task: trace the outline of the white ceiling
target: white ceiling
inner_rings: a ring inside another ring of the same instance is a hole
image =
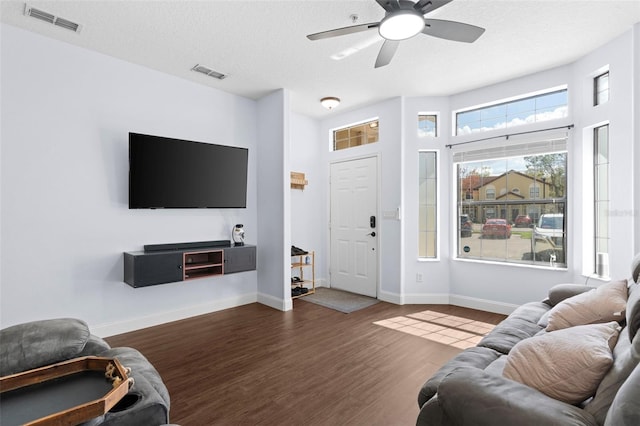
[[[75,33],[24,15],[25,1],[2,0],[0,21],[228,92],[255,99],[280,88],[290,89],[292,110],[318,119],[331,113],[320,107],[319,98],[335,95],[343,100],[338,110],[351,109],[396,96],[429,96],[448,95],[569,63],[618,36],[640,21],[640,0],[455,0],[427,16],[433,18],[454,20],[486,28],[486,32],[474,44],[458,43],[421,35],[402,42],[390,65],[374,70],[375,60],[382,42],[376,30],[323,40],[309,41],[305,35],[353,24],[349,15],[358,14],[358,23],[376,22],[384,17],[384,10],[373,0],[340,1],[336,0],[311,1],[295,0],[276,1],[260,0],[208,1],[184,0],[162,1],[122,1],[86,0],[64,1],[28,1],[30,5],[83,25],[82,31]],[[229,75],[220,81],[190,70],[197,63]],[[364,46],[361,50],[339,61],[330,57],[350,47]]]

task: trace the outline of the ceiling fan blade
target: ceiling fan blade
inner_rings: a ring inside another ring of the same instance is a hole
[[[379,22],[363,24],[340,28],[307,35],[308,40],[317,40],[334,37],[355,33],[360,32],[366,31],[379,26]]]
[[[454,0],[420,0],[414,4],[414,10],[418,11],[424,15],[445,5],[449,3]]]
[[[425,27],[422,32],[424,34],[449,40],[470,43],[476,41],[485,31],[485,29],[480,27],[453,21],[432,19],[425,19]]]
[[[400,8],[399,1],[397,0],[376,0],[379,5],[387,12],[391,12]]]
[[[385,40],[376,59],[375,68],[377,68],[388,65],[393,57],[398,47],[400,42],[391,40]]]

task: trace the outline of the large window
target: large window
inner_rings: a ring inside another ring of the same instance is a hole
[[[595,254],[596,274],[604,276],[608,276],[608,271],[602,269],[598,270],[598,265],[603,265],[603,258],[608,258],[609,248],[609,223],[608,219],[609,203],[609,157],[608,124],[594,129],[594,192]]]
[[[437,151],[419,151],[419,227],[418,232],[419,248],[418,256],[421,258],[437,258]]]
[[[499,129],[509,128],[520,125],[567,117],[567,89],[560,90],[519,99],[511,101],[498,103],[488,106],[462,111],[456,113],[456,134],[460,135]]]
[[[458,258],[472,259],[557,267],[564,267],[566,263],[566,214],[567,166],[566,137],[509,146],[509,156],[504,155],[504,149],[485,149],[453,153],[457,172],[457,200],[458,214],[472,223],[470,228],[460,220],[458,227]],[[529,191],[514,191],[513,188],[529,188]]]
[[[335,151],[372,143],[378,142],[379,134],[379,120],[373,120],[367,122],[339,129],[333,131],[333,150]]]

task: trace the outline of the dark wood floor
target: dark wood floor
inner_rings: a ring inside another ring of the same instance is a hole
[[[382,302],[360,311],[345,314],[307,302],[303,298],[294,300],[294,310],[281,312],[259,304],[252,304],[107,338],[111,346],[128,346],[137,348],[152,362],[162,376],[171,396],[171,421],[185,426],[202,425],[414,425],[418,413],[417,393],[424,381],[460,349],[379,325],[374,322],[429,310],[455,315],[496,325],[504,316],[452,306],[414,305],[399,306]]]

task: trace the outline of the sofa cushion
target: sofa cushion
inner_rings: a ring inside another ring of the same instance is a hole
[[[83,349],[76,357],[89,356],[94,356],[106,350],[110,349],[110,345],[103,339],[95,335],[91,334],[85,345]]]
[[[640,367],[636,367],[631,373],[625,382],[623,383],[615,397],[604,422],[604,426],[636,425],[640,424]]]
[[[603,424],[607,415],[607,412],[622,385],[636,367],[640,361],[640,336],[636,336],[632,344],[629,340],[628,333],[623,330],[613,351],[614,363],[602,380],[596,391],[594,398],[585,406],[585,410],[591,413],[598,420],[599,424]]]
[[[640,327],[640,291],[639,289],[640,285],[636,284],[632,284],[629,288],[629,294],[628,298],[626,319],[628,332],[630,340],[633,340],[637,332]]]
[[[83,350],[90,336],[90,332],[86,323],[78,319],[62,318],[23,323],[0,330],[0,376],[13,374],[71,359],[77,357]]]
[[[488,373],[482,370],[471,368],[458,368],[443,379],[437,397],[442,413],[441,417],[446,421],[442,423],[431,422],[431,418],[419,418],[418,425],[460,425],[487,426],[506,425],[529,426],[564,426],[568,425],[597,426],[594,417],[582,409],[553,399],[532,388],[505,378]]]
[[[510,352],[504,370],[504,376],[536,389],[554,399],[573,404],[580,403],[594,394],[600,382],[613,362],[612,349],[617,340],[620,327],[616,321],[610,323],[578,326],[530,338],[518,343]]]
[[[487,366],[484,370],[486,373],[498,376],[502,376],[508,357],[508,355],[501,355],[500,357]]]
[[[494,329],[479,342],[478,346],[493,349],[503,354],[508,354],[511,349],[514,345],[522,340],[533,336],[540,331],[541,327],[537,324],[539,320],[550,308],[548,304],[540,302],[531,302],[520,306],[510,314],[508,318],[499,323]]]
[[[559,284],[555,285],[549,290],[548,299],[548,303],[552,306],[556,305],[564,300],[582,293],[595,289],[596,287],[587,286],[582,284],[570,284]]]
[[[597,288],[581,294],[568,298],[554,306],[549,313],[548,320],[547,331],[551,331],[558,330],[578,325],[582,325],[600,323],[604,323],[612,321],[622,321],[625,317],[625,313],[627,301],[627,284],[626,280],[621,280],[607,283]]]
[[[631,267],[632,279],[635,283],[640,283],[640,253],[637,253],[633,259],[631,263]]]
[[[482,347],[472,347],[461,352],[443,366],[423,385],[419,392],[418,399],[418,404],[421,407],[431,398],[435,395],[442,379],[454,369],[460,367],[473,367],[483,369],[497,359],[501,354],[491,349]]]

